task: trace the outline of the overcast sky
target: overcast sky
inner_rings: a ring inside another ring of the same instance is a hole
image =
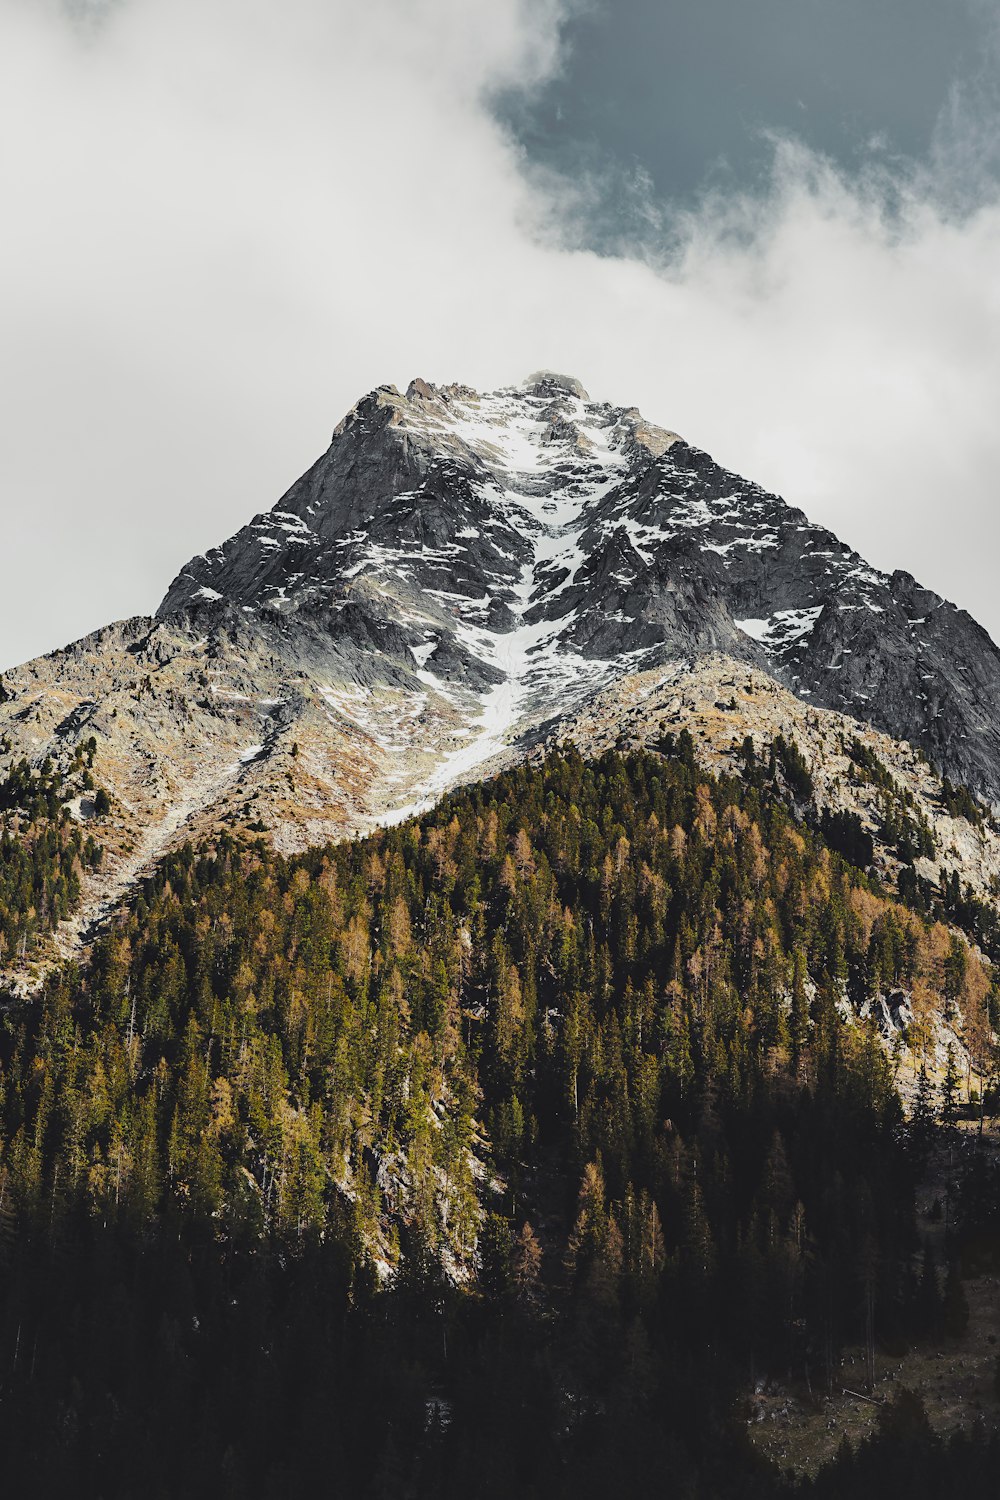
[[[592,0],[169,0],[0,0],[0,547],[0,668],[57,646],[114,617],[153,610],[178,566],[270,505],[327,444],[333,424],[366,389],[419,376],[495,388],[544,365],[578,376],[596,396],[631,405],[806,509],[884,568],[905,567],[1000,632],[1000,602],[994,580],[1000,530],[1000,222],[997,0]]]

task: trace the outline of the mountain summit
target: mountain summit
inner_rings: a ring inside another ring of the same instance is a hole
[[[462,690],[480,695],[481,712],[448,770],[467,770],[501,746],[512,732],[553,716],[621,674],[711,650],[754,664],[810,703],[838,710],[921,746],[946,771],[994,799],[1000,796],[1000,653],[975,621],[902,572],[884,575],[798,510],[722,468],[675,434],[646,422],[636,409],[592,402],[578,381],[542,371],[517,388],[481,395],[461,385],[435,387],[417,378],[403,395],[386,386],[365,397],[337,427],[329,450],[277,503],[222,546],[189,562],[172,584],[157,614],[164,620],[209,601],[324,620],[333,634],[357,631],[359,615],[392,638],[394,665],[421,691],[448,697]]]

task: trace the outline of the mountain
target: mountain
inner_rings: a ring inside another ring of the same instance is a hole
[[[728,1500],[850,1495],[987,1493],[996,1469],[995,1317],[1000,1205],[995,1127],[1000,1059],[1000,827],[996,819],[996,648],[971,620],[900,575],[884,576],[790,508],[627,409],[592,403],[575,381],[540,374],[519,391],[377,390],[346,417],[327,453],[269,513],[181,571],[156,615],[120,622],[4,676],[0,689],[0,1436],[13,1487],[41,1496],[262,1496],[309,1490],[374,1500],[602,1497],[649,1486]],[[944,1443],[961,1410],[975,1429]]]
[[[432,805],[444,791],[570,736],[585,749],[625,733],[637,745],[688,722],[710,761],[733,756],[748,733],[762,750],[777,733],[804,742],[828,806],[851,805],[878,841],[882,815],[872,797],[858,799],[846,743],[861,734],[937,833],[917,870],[931,882],[950,872],[987,893],[1000,872],[1000,853],[988,821],[956,819],[940,773],[991,802],[1000,801],[1000,652],[969,616],[899,572],[885,576],[781,499],[724,470],[699,450],[630,409],[591,401],[577,381],[543,372],[517,388],[488,393],[414,380],[404,394],[385,386],[365,397],[339,424],[327,451],[268,512],[180,570],[154,616],[120,622],[0,678],[0,769],[20,758],[66,766],[82,738],[96,739],[96,773],[114,803],[101,828],[107,855],[67,941],[111,908],[138,873],[179,839],[221,826],[264,832],[286,852],[390,822]],[[73,809],[85,821],[92,808],[82,796]]]
[[[591,402],[576,381],[545,374],[521,389],[487,394],[413,381],[404,397],[387,387],[366,398],[338,427],[329,450],[276,505],[222,546],[186,565],[157,611],[162,620],[216,598],[250,609],[312,614],[358,609],[369,619],[397,626],[420,683],[436,695],[460,685],[485,694],[480,729],[460,758],[465,766],[500,744],[505,733],[559,710],[630,666],[650,666],[702,651],[720,651],[763,667],[802,698],[853,716],[921,747],[955,779],[1000,798],[1000,652],[970,617],[900,572],[886,576],[785,502],[728,472],[680,438],[645,422],[636,411]]]

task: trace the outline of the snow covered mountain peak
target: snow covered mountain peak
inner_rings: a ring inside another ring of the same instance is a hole
[[[579,380],[547,370],[540,370],[529,376],[521,385],[520,389],[528,394],[545,395],[550,392],[567,393],[589,403],[590,397]]]
[[[480,394],[464,386],[435,387],[415,378],[403,396],[393,387],[382,387],[360,401],[336,428],[329,452],[266,514],[259,516],[225,545],[193,560],[175,580],[161,606],[160,615],[220,598],[246,606],[291,610],[333,607],[344,601],[347,586],[366,581],[389,591],[418,589],[479,622],[485,611],[501,629],[512,625],[512,615],[567,584],[579,563],[579,537],[605,498],[671,446],[677,436],[645,423],[636,411],[591,403],[577,381],[541,374],[521,387]]]
[[[592,402],[579,380],[540,371],[521,385],[481,394],[463,385],[436,387],[419,378],[412,381],[403,397],[391,387],[380,388],[352,411],[336,431],[340,436],[356,423],[370,420],[372,403],[390,413],[388,427],[419,446],[428,445],[432,454],[450,454],[482,466],[484,472],[515,481],[515,488],[524,493],[541,493],[548,484],[558,485],[569,465],[585,471],[588,465],[623,472],[632,451],[638,448],[648,457],[664,452],[677,436],[644,422],[638,411]]]
[[[489,392],[413,379],[405,393],[386,385],[364,397],[337,426],[329,449],[268,512],[180,572],[159,608],[162,620],[193,609],[237,609],[246,618],[296,617],[327,634],[345,654],[347,686],[389,679],[457,714],[459,743],[447,746],[435,785],[486,760],[497,748],[538,732],[622,673],[713,651],[760,666],[805,700],[866,719],[897,737],[914,740],[973,784],[1000,796],[1000,659],[992,642],[972,621],[903,574],[884,575],[785,501],[726,471],[674,433],[647,422],[636,409],[592,401],[575,379],[540,371],[519,386]]]

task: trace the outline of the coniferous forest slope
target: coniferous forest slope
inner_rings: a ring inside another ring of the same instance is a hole
[[[935,1013],[957,1006],[988,1078],[998,994],[990,962],[919,889],[894,898],[788,810],[793,751],[723,780],[706,774],[685,734],[654,752],[585,761],[571,748],[453,796],[428,815],[358,841],[283,859],[261,840],[220,838],[170,855],[95,948],[87,970],[62,969],[31,999],[8,998],[0,1025],[0,1440],[11,1493],[70,1496],[580,1497],[641,1493],[702,1497],[988,1494],[1000,1451],[985,1429],[947,1443],[930,1432],[918,1401],[903,1395],[880,1413],[880,1435],[808,1480],[783,1476],[750,1447],[743,1404],[756,1378],[772,1375],[828,1390],[847,1342],[898,1349],[964,1322],[960,1256],[996,1245],[998,1185],[978,1160],[957,1198],[947,1278],[923,1271],[915,1193],[935,1132],[927,1100],[905,1121],[885,1046],[860,1016],[871,997],[901,986]],[[916,1007],[906,1040],[919,1052],[924,1016]],[[845,829],[826,830],[850,856]]]
[[[103,848],[71,817],[68,804],[75,798],[88,797],[92,807],[102,811],[109,805],[106,790],[96,786],[91,771],[97,744],[93,740],[77,745],[64,773],[46,759],[36,771],[24,759],[12,764],[5,775],[0,775],[0,964],[18,956],[22,959],[36,942],[70,916],[79,903],[83,873],[100,868]],[[0,738],[0,755],[10,747]]]

